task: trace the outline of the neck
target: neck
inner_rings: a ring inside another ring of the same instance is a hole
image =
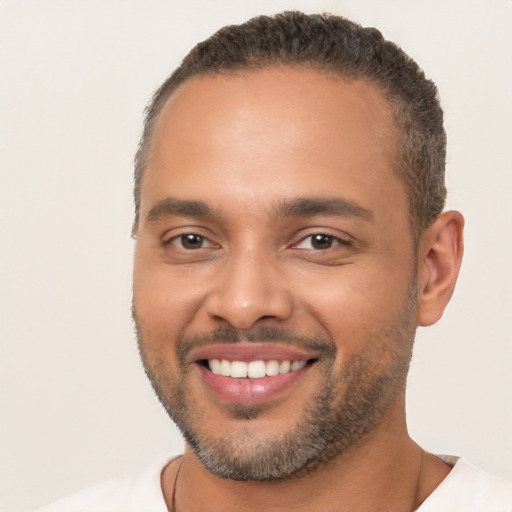
[[[241,510],[249,512],[284,512],[288,511],[329,512],[349,512],[375,510],[382,510],[383,504],[390,510],[398,512],[410,512],[418,507],[447,474],[449,470],[439,460],[430,456],[424,457],[423,452],[409,437],[404,425],[403,431],[398,434],[395,427],[392,435],[373,435],[331,463],[315,470],[303,477],[286,481],[272,482],[237,482],[219,478],[211,474],[200,464],[192,450],[187,447],[183,458],[163,474],[162,482],[164,493],[169,509],[178,512],[189,510],[216,512],[237,512]]]

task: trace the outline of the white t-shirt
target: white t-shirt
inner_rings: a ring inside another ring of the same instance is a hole
[[[449,474],[419,508],[416,512],[512,512],[512,484],[502,479],[492,476],[477,468],[464,459],[452,456],[438,455],[443,461],[454,467]]]
[[[167,512],[160,484],[160,476],[163,469],[171,459],[165,459],[150,466],[137,476],[129,478],[115,480],[80,491],[45,507],[35,512]],[[512,484],[483,472],[465,460],[456,457],[439,455],[441,459],[454,467],[445,479],[420,507],[416,512],[512,512]]]

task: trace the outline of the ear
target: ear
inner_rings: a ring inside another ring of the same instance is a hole
[[[440,319],[453,293],[461,264],[463,253],[463,236],[464,218],[459,212],[451,211],[442,213],[423,234],[419,245],[418,264],[418,325],[427,326],[435,323]]]

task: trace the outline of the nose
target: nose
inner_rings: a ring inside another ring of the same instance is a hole
[[[209,316],[214,319],[227,321],[235,328],[241,330],[248,330],[260,321],[269,319],[284,320],[292,314],[293,306],[290,295],[287,291],[276,267],[269,258],[257,253],[249,251],[226,260],[215,277],[214,285],[206,300],[206,309]]]

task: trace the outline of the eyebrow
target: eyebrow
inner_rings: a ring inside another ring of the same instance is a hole
[[[354,202],[340,198],[299,198],[279,201],[272,209],[272,216],[275,220],[288,217],[303,217],[321,215],[358,218],[369,221],[373,221],[373,212]],[[146,220],[151,223],[155,222],[163,218],[173,216],[185,216],[201,218],[213,218],[222,219],[221,215],[213,211],[211,207],[205,202],[196,200],[184,200],[171,197],[167,197],[154,205],[147,215]]]
[[[350,217],[359,218],[368,221],[373,221],[374,217],[372,211],[352,201],[336,197],[318,198],[315,197],[311,198],[297,198],[290,201],[280,201],[274,208],[273,213],[276,219],[287,217],[311,216],[320,215],[343,217]]]
[[[171,216],[209,217],[219,217],[219,215],[214,214],[213,210],[203,201],[191,200],[183,200],[172,197],[167,197],[154,205],[148,213],[146,218],[147,222],[155,222],[163,218]]]

